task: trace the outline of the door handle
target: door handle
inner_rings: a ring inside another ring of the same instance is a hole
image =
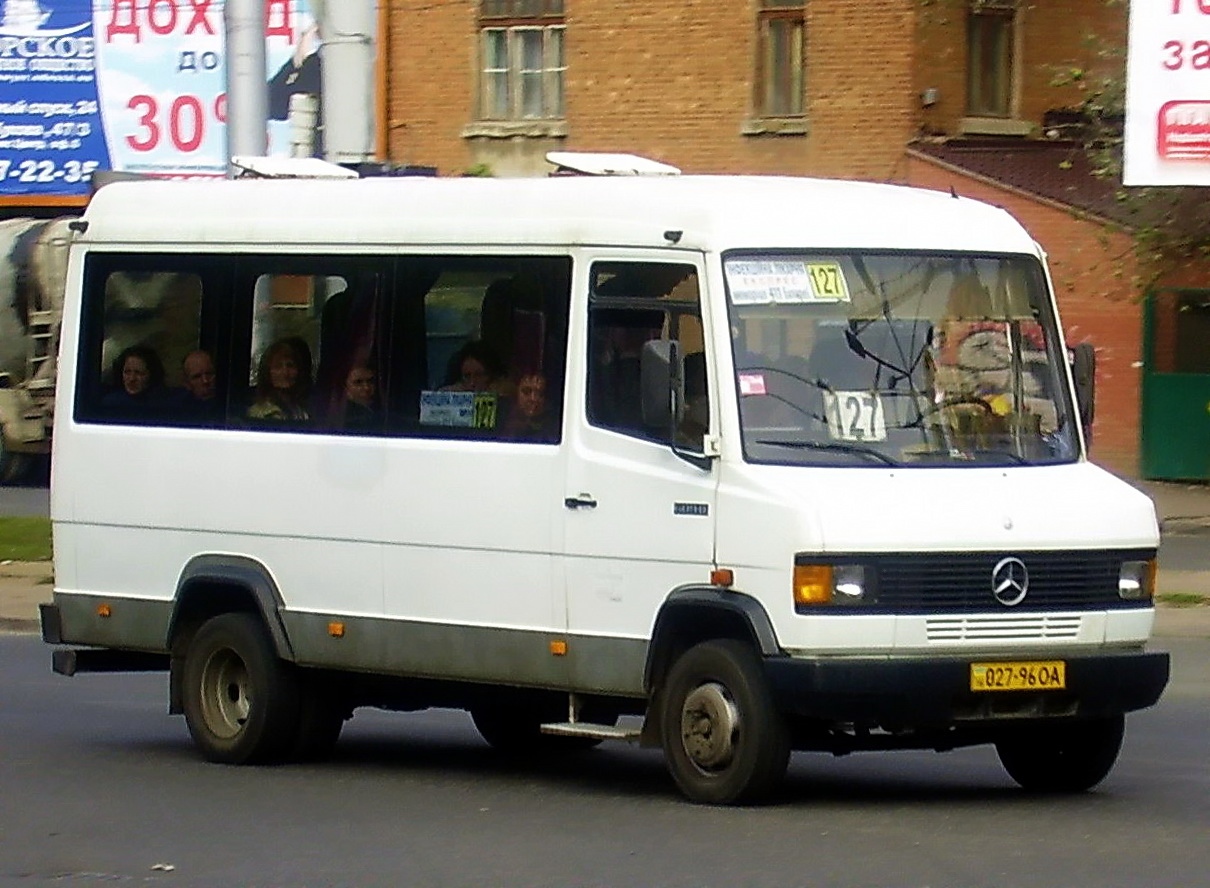
[[[575,510],[581,508],[595,508],[598,502],[588,494],[581,494],[575,497],[569,497],[565,498],[564,503],[566,508]]]

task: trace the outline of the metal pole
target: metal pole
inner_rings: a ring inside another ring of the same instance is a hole
[[[229,159],[237,155],[265,156],[268,147],[267,132],[268,100],[267,95],[264,0],[227,0],[224,9],[226,44],[226,112],[227,174],[230,179],[236,173]]]

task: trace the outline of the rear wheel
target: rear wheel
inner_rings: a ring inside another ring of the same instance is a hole
[[[790,753],[788,729],[775,708],[757,657],[749,646],[735,640],[721,639],[700,643],[683,654],[672,667],[660,697],[663,745],[670,772],[681,791],[693,801],[717,804],[757,802],[767,798],[783,779]]]
[[[1118,715],[1112,717],[1045,724],[1015,731],[996,742],[997,753],[1006,771],[1023,788],[1033,792],[1056,793],[1073,793],[1086,791],[1101,782],[1113,768],[1120,750],[1124,733],[1124,716]]]
[[[297,735],[300,716],[299,678],[294,667],[278,658],[259,618],[244,613],[229,613],[212,618],[202,625],[186,650],[182,682],[183,708],[190,734],[206,759],[214,762],[234,764],[269,763],[284,759]]]

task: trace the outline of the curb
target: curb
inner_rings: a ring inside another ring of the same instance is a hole
[[[1160,519],[1159,524],[1161,535],[1165,533],[1184,534],[1197,533],[1206,530],[1210,530],[1210,517],[1204,516],[1171,516]]]

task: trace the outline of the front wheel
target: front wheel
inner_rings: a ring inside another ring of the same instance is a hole
[[[1043,793],[1076,793],[1088,790],[1100,783],[1112,770],[1121,747],[1124,733],[1124,715],[1040,725],[1016,730],[995,742],[997,753],[1006,771],[1021,787],[1029,791]]]
[[[271,763],[285,759],[296,736],[300,717],[300,691],[296,669],[278,658],[262,624],[256,617],[242,613],[228,613],[212,618],[202,625],[186,649],[182,686],[183,708],[190,734],[206,759],[227,764]]]
[[[749,646],[735,640],[721,639],[701,643],[688,650],[674,663],[660,696],[663,745],[668,767],[679,788],[692,801],[716,804],[758,802],[769,796],[783,778],[789,760],[789,735],[784,721],[775,708],[758,659]]]

